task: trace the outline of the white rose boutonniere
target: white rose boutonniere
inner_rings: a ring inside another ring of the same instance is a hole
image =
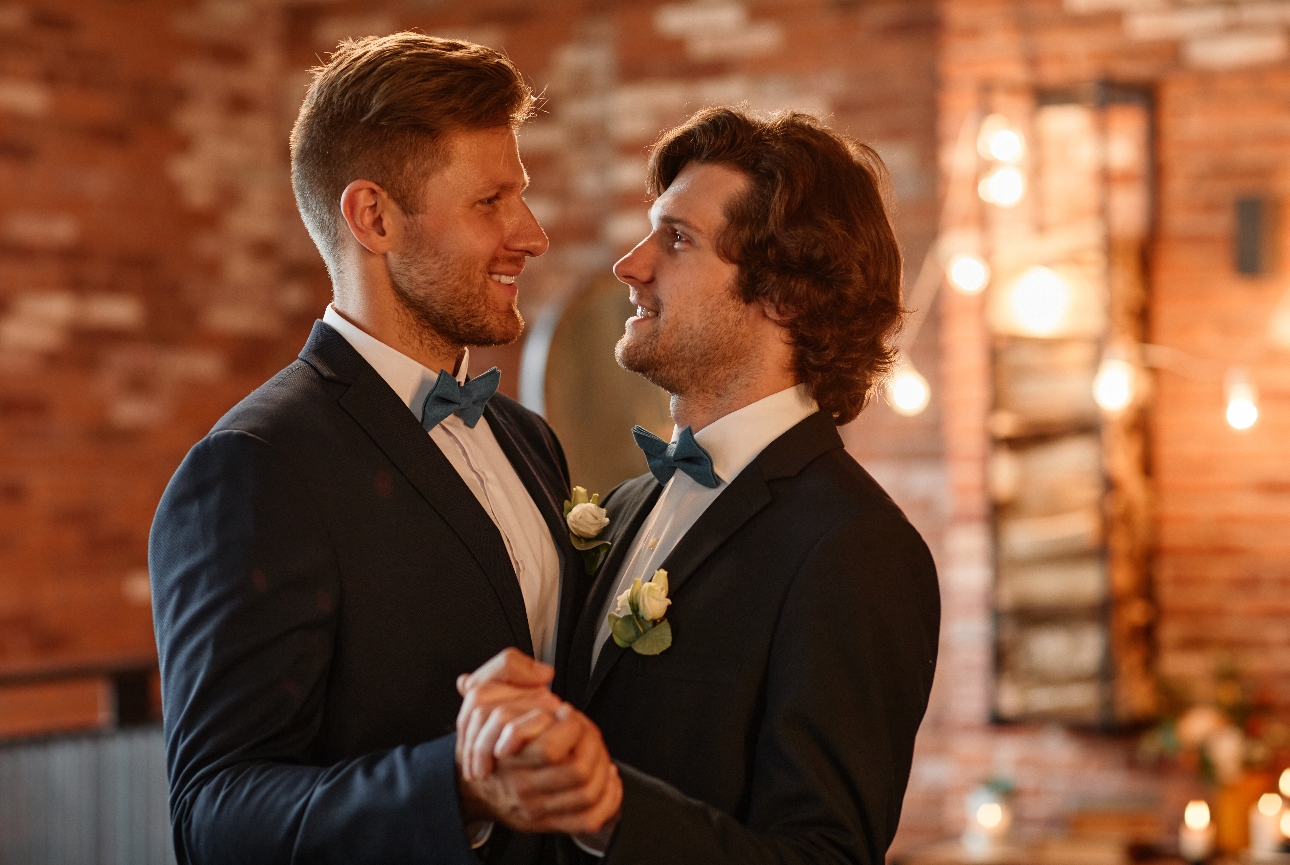
[[[589,495],[584,487],[574,486],[571,493],[571,499],[564,502],[564,515],[570,531],[570,541],[582,554],[587,575],[594,575],[611,546],[611,541],[597,539],[609,523],[605,509],[599,506],[599,493]]]
[[[658,655],[672,644],[671,626],[664,616],[671,601],[667,596],[669,588],[666,569],[658,569],[647,584],[638,578],[634,579],[631,587],[617,597],[615,611],[608,615],[612,635],[616,644],[624,648],[630,647],[636,652],[643,655]]]

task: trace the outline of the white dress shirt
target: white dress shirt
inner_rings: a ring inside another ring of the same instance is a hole
[[[611,633],[607,615],[615,608],[617,596],[630,587],[636,577],[647,583],[680,540],[742,470],[758,456],[765,447],[818,409],[816,401],[809,396],[804,385],[797,385],[766,397],[718,419],[695,434],[695,439],[711,456],[718,483],[715,488],[704,487],[679,469],[673,474],[634,540],[621,568],[616,585],[600,614],[600,625],[592,660],[592,668]],[[674,427],[672,441],[676,441],[681,430]]]
[[[559,557],[547,523],[492,433],[487,418],[482,416],[474,428],[468,427],[455,413],[431,429],[429,436],[451,463],[500,532],[523,595],[535,657],[549,664],[554,662],[560,583]],[[420,421],[422,405],[440,375],[376,339],[345,319],[329,304],[322,320],[338,331],[379,374]],[[469,357],[468,348],[455,377],[460,384],[466,380]]]

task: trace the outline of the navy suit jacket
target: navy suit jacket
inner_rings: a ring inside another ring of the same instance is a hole
[[[501,535],[464,482],[401,400],[340,334],[318,321],[299,359],[236,406],[191,450],[166,489],[152,527],[149,550],[176,852],[181,863],[475,863],[459,812],[454,758],[457,674],[473,670],[506,646],[533,653],[524,601]],[[554,434],[538,416],[498,394],[484,412],[493,433],[548,523],[563,564],[557,663],[564,668],[573,624],[589,583],[561,515],[569,487],[565,459]],[[523,862],[534,858],[538,839],[499,828],[487,854],[490,861]]]
[[[575,634],[568,675],[572,699],[599,725],[624,781],[622,815],[605,858],[606,865],[722,865],[834,863],[881,864],[897,826],[917,731],[927,705],[937,654],[940,604],[935,567],[922,538],[873,479],[847,454],[832,419],[817,412],[766,447],[713,502],[662,563],[669,575],[672,646],[656,656],[643,656],[607,641],[591,671],[593,641],[623,558],[663,489],[650,474],[627,482],[608,495],[610,555],[599,572]],[[563,842],[556,853],[564,861],[587,858]]]

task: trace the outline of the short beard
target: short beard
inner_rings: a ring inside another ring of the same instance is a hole
[[[482,285],[471,268],[420,243],[406,255],[390,261],[389,270],[392,289],[402,308],[400,318],[408,328],[410,336],[424,344],[440,343],[469,346],[495,346],[515,342],[523,330],[524,322],[515,300],[504,312],[490,307],[486,284]]]
[[[720,392],[739,377],[749,358],[757,353],[756,343],[744,332],[735,310],[744,304],[731,286],[728,304],[714,310],[698,324],[662,336],[662,327],[655,325],[648,334],[634,337],[625,334],[615,346],[615,358],[621,367],[637,373],[674,396],[694,397]]]

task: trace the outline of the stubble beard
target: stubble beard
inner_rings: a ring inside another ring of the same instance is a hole
[[[390,261],[389,270],[393,291],[403,310],[405,323],[422,343],[444,343],[462,346],[494,346],[512,343],[518,339],[525,324],[514,298],[506,309],[495,306],[489,295],[489,277],[469,264],[420,242],[405,255]]]
[[[755,341],[749,336],[738,313],[743,301],[735,298],[733,286],[726,300],[717,304],[701,319],[688,325],[664,325],[665,309],[647,333],[633,336],[625,333],[615,346],[615,358],[622,368],[637,373],[674,396],[697,397],[719,394],[738,378],[749,357],[757,350]]]

